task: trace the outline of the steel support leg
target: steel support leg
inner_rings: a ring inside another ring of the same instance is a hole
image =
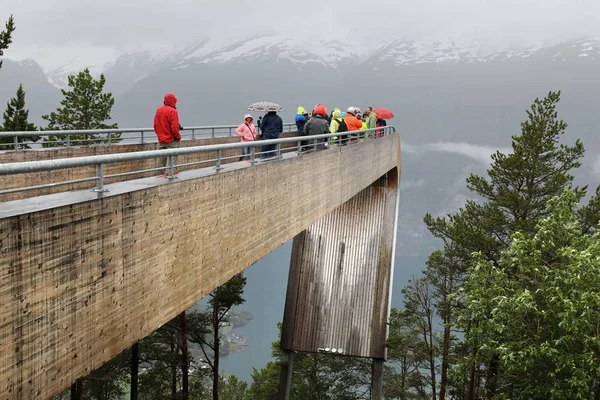
[[[383,380],[383,370],[384,360],[380,359],[373,359],[372,368],[371,394],[371,400],[382,400]]]
[[[294,353],[288,350],[284,350],[281,361],[280,378],[279,388],[278,393],[277,400],[289,400],[292,379],[293,371],[293,363]]]

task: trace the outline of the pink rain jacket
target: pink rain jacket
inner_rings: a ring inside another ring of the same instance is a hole
[[[244,122],[235,130],[236,134],[240,137],[242,142],[250,142],[256,140],[256,131],[255,127],[252,122],[250,123],[245,122],[246,118],[253,118],[247,113],[244,117]]]

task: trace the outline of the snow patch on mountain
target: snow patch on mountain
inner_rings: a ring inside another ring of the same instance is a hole
[[[336,68],[342,63],[352,60],[358,62],[368,58],[371,50],[368,46],[357,44],[347,44],[340,41],[311,40],[292,38],[284,36],[274,35],[270,36],[263,36],[224,45],[216,41],[206,40],[191,46],[182,52],[181,63],[191,61],[198,64],[221,64],[231,62],[248,64],[254,62],[275,60],[280,61],[286,60],[298,65],[304,65],[312,63],[320,64],[329,67]]]
[[[547,57],[550,61],[565,62],[572,59],[593,60],[600,52],[600,37],[559,44],[507,50],[489,50],[472,41],[451,39],[432,41],[395,40],[374,42],[346,42],[338,40],[324,40],[320,38],[299,38],[282,35],[269,35],[251,38],[247,40],[231,42],[218,38],[203,39],[181,48],[168,51],[141,51],[117,56],[105,48],[98,54],[89,50],[66,54],[78,54],[70,59],[57,62],[55,58],[50,62],[48,57],[34,58],[41,65],[50,82],[58,87],[66,87],[68,76],[87,68],[96,76],[108,72],[125,77],[134,83],[161,69],[184,69],[196,64],[218,65],[228,63],[248,64],[258,62],[288,62],[300,68],[312,64],[337,69],[347,66],[366,63],[378,69],[382,64],[397,66],[443,63],[481,63],[497,61],[511,61],[528,59],[537,56]]]

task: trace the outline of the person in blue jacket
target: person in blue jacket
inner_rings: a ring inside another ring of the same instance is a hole
[[[297,127],[297,131],[299,136],[302,136],[304,131],[304,127],[308,119],[308,117],[307,119],[308,114],[305,109],[301,106],[299,106],[297,110],[297,113],[295,117],[295,122]]]
[[[276,111],[269,111],[265,116],[262,121],[261,125],[261,129],[264,139],[267,140],[277,139],[283,131],[283,122],[281,118],[277,115]],[[273,157],[275,156],[275,151],[276,145],[265,145],[261,147],[261,153],[260,158],[263,159]]]

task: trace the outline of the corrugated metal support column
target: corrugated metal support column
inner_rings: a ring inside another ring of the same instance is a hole
[[[398,205],[398,171],[394,168],[366,189],[295,237],[293,244],[281,343],[281,348],[286,351],[317,352],[382,360],[386,358],[387,323],[389,315]]]

